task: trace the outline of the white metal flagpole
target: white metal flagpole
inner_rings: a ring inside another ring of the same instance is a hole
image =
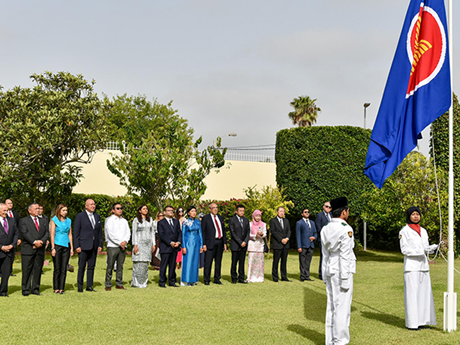
[[[455,292],[454,294],[454,251],[453,236],[454,214],[454,186],[453,163],[453,103],[449,110],[449,193],[449,199],[448,232],[448,269],[447,292],[444,293],[444,331],[451,332],[457,330],[457,297]],[[448,25],[450,68],[451,89],[453,93],[453,71],[452,20],[452,0],[449,0],[448,9]]]

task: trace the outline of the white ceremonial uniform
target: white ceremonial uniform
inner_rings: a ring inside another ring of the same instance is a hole
[[[406,328],[414,329],[426,325],[436,325],[436,321],[433,296],[429,271],[429,265],[426,253],[430,251],[427,232],[424,228],[421,228],[421,236],[407,225],[401,229],[399,234],[401,251],[404,256],[404,291]]]
[[[356,273],[356,257],[353,250],[355,244],[353,234],[353,230],[342,218],[334,218],[321,229],[321,239],[323,260],[322,265],[322,274],[323,280],[326,284],[327,298],[326,323],[326,345],[337,345],[348,344],[350,341],[349,329],[353,288],[353,274]]]

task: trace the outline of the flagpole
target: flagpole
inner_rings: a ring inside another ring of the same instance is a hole
[[[453,104],[450,105],[449,112],[449,198],[448,233],[448,269],[447,292],[444,293],[444,331],[453,332],[457,327],[457,297],[455,292],[454,294],[454,249],[453,236],[454,214],[454,186],[453,163]],[[449,52],[451,89],[453,93],[453,68],[452,23],[452,0],[449,0],[448,8],[448,22]]]

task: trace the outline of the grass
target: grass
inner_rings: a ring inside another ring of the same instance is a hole
[[[3,331],[2,344],[150,344],[324,344],[324,325],[326,298],[324,284],[318,280],[318,252],[312,260],[312,282],[300,282],[297,252],[289,252],[288,275],[292,283],[271,281],[271,260],[266,260],[264,283],[243,285],[230,283],[230,253],[224,253],[223,270],[223,285],[204,286],[200,270],[201,283],[196,287],[188,287],[159,289],[158,285],[159,271],[149,271],[150,284],[146,289],[130,288],[132,266],[130,258],[126,259],[124,275],[126,291],[115,290],[104,292],[105,256],[98,256],[95,274],[95,293],[77,293],[76,272],[68,274],[65,295],[54,295],[52,288],[53,265],[43,267],[45,272],[42,278],[42,296],[23,297],[21,293],[21,276],[19,259],[15,261],[14,272],[18,276],[10,278],[9,290],[10,298],[0,298],[0,327]],[[443,293],[446,289],[447,265],[442,259],[431,265],[431,273],[438,326],[416,332],[405,330],[403,287],[403,257],[398,253],[368,251],[358,253],[357,273],[355,279],[350,331],[352,344],[460,344],[460,332],[446,333],[442,332],[443,314]],[[460,289],[460,282],[456,274],[456,290]],[[77,267],[77,257],[73,256],[71,263]]]

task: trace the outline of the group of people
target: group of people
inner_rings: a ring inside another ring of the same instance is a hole
[[[209,286],[214,263],[213,283],[221,285],[221,269],[223,252],[227,250],[227,229],[216,203],[210,203],[208,215],[197,215],[197,209],[191,205],[186,212],[187,218],[183,217],[183,210],[174,216],[173,206],[166,206],[163,213],[158,214],[155,220],[150,216],[147,204],[139,206],[130,231],[128,220],[122,217],[123,209],[121,204],[117,203],[112,206],[112,215],[106,218],[104,226],[107,245],[107,266],[105,282],[106,292],[112,289],[112,272],[116,269],[116,289],[123,289],[123,269],[128,241],[132,238],[132,252],[133,270],[131,287],[147,288],[149,265],[154,257],[161,258],[159,287],[178,287],[176,272],[178,252],[182,255],[181,285],[188,286],[196,285],[199,279],[199,268],[204,266],[204,284]],[[103,246],[102,224],[100,215],[95,212],[96,204],[92,199],[86,200],[85,210],[76,216],[72,230],[72,222],[67,216],[67,207],[61,203],[56,209],[55,216],[50,220],[43,216],[43,208],[35,202],[28,206],[29,216],[19,219],[18,213],[13,210],[13,203],[9,199],[0,204],[0,265],[2,277],[0,288],[0,296],[8,296],[8,280],[11,275],[16,246],[21,244],[22,268],[22,295],[27,296],[31,294],[40,295],[40,283],[46,248],[49,242],[54,263],[53,288],[55,293],[64,294],[68,263],[75,250],[78,254],[78,292],[83,292],[85,270],[87,277],[86,291],[94,292],[93,282],[96,259]],[[310,214],[307,208],[302,210],[302,218],[296,224],[296,234],[301,281],[310,281],[310,265],[316,241],[320,249],[319,277],[326,283],[327,300],[326,321],[326,344],[349,344],[349,329],[353,284],[353,276],[356,272],[356,257],[353,250],[355,244],[353,230],[347,223],[349,212],[347,199],[343,197],[325,203],[313,223],[309,218]],[[401,251],[404,256],[404,291],[407,328],[416,330],[436,322],[427,255],[437,249],[437,245],[429,245],[427,231],[420,226],[421,212],[417,206],[407,209],[407,224],[399,233]],[[267,226],[261,219],[261,211],[254,210],[251,221],[245,217],[245,207],[237,204],[234,216],[229,221],[231,260],[231,280],[232,284],[264,281],[264,253],[267,249]],[[273,282],[289,281],[287,274],[287,259],[290,246],[291,229],[283,207],[278,207],[276,216],[269,223],[272,239],[273,258],[272,275]],[[248,259],[248,276],[244,276],[246,255]]]

